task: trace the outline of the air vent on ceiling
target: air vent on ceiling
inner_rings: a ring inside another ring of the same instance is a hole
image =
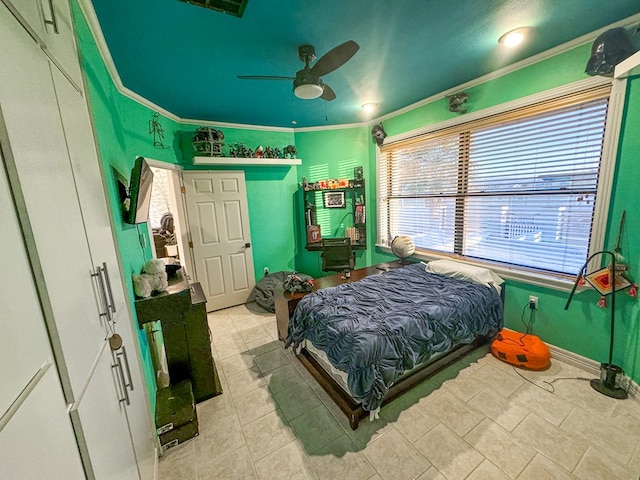
[[[249,0],[180,0],[180,1],[225,13],[239,17],[242,17],[247,4]]]

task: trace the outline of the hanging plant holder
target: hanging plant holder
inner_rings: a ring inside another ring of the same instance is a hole
[[[195,152],[200,156],[204,156],[219,157],[223,156],[222,151],[224,136],[222,131],[209,127],[200,127],[195,131],[192,144]]]

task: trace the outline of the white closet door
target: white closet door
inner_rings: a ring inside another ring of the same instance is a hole
[[[92,272],[93,268],[60,119],[49,63],[37,45],[18,24],[4,6],[0,5],[0,45],[10,45],[0,55],[0,107],[9,144],[3,146],[3,157],[17,176],[23,195],[24,205],[18,205],[27,210],[33,232],[33,239],[27,239],[37,253],[47,291],[40,294],[47,295],[51,305],[53,318],[62,345],[54,345],[59,363],[64,358],[74,395],[78,395],[87,381],[89,372],[107,335],[108,326],[104,318],[99,316],[99,310],[102,306]]]
[[[58,67],[65,72],[66,76],[80,89],[82,84],[82,76],[78,58],[72,19],[68,0],[0,0],[11,10],[17,14],[30,30],[31,34],[35,34],[38,38],[47,54]]]
[[[131,325],[128,314],[121,314],[127,319],[118,322],[116,329],[122,340],[126,350],[132,387],[129,391],[130,404],[126,407],[126,411],[129,428],[134,447],[141,479],[150,480],[154,478],[155,472],[155,464],[157,456],[155,438],[153,433],[155,429],[155,422],[151,413],[140,356],[137,352],[139,348],[139,341],[135,332],[136,326]]]
[[[42,20],[42,16],[40,4],[40,0],[0,0],[7,5],[8,8],[22,17],[37,36],[43,39],[44,35],[44,24]]]
[[[0,168],[0,217],[3,223],[3,243],[11,254],[5,256],[4,260],[7,271],[11,272],[10,281],[3,281],[0,290],[0,303],[2,307],[0,315],[0,339],[7,339],[0,350],[0,376],[2,383],[0,390],[0,418],[44,363],[51,363],[52,359],[45,325],[24,244],[4,168]],[[2,158],[2,144],[0,140],[0,158]]]
[[[72,427],[66,410],[62,392],[55,368],[51,366],[47,371],[6,426],[0,432],[0,478],[4,480],[49,479],[79,480],[85,478]]]
[[[85,99],[66,80],[58,70],[52,69],[53,79],[72,168],[84,225],[94,266],[101,266],[105,263],[108,272],[110,289],[107,293],[109,301],[113,300],[116,313],[126,309],[125,298],[115,244],[99,160],[97,154],[92,126]]]
[[[126,416],[125,395],[125,387],[122,383],[122,377],[128,383],[127,372],[118,369],[107,340],[100,354],[99,360],[86,390],[70,410],[71,419],[79,435],[78,442],[81,453],[91,468],[91,472],[87,472],[88,478],[116,480],[138,480],[139,476]]]
[[[43,19],[47,21],[44,26],[44,35],[45,47],[54,61],[65,73],[73,82],[77,87],[82,88],[82,77],[75,40],[73,24],[68,0],[35,0],[41,2]]]
[[[4,480],[39,478],[62,478],[71,480],[84,478],[81,461],[57,372],[53,362],[45,324],[18,220],[5,171],[4,162],[0,170],[0,216],[3,220],[3,239],[10,254],[5,256],[6,266],[12,273],[8,281],[3,281],[0,290],[0,338],[4,339],[0,354],[0,376],[2,383],[0,390],[0,477]]]
[[[53,77],[76,185],[77,191],[93,264],[98,267],[106,264],[109,284],[107,295],[115,307],[116,330],[122,337],[128,353],[134,390],[130,392],[131,402],[126,410],[142,479],[153,479],[156,456],[151,414],[138,353],[138,339],[135,331],[138,326],[133,324],[125,302],[125,292],[113,236],[98,156],[96,150],[92,127],[85,100],[66,80],[61,74],[53,69]]]

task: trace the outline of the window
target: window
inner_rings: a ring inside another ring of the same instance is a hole
[[[595,88],[427,133],[383,146],[380,153],[379,180],[380,215],[378,228],[380,244],[388,246],[393,237],[400,234],[412,236],[418,252],[440,253],[552,273],[574,275],[583,265],[588,255],[594,214],[608,105],[610,85]]]
[[[161,227],[161,219],[164,214],[175,210],[172,206],[172,194],[170,176],[172,174],[170,170],[152,167],[154,176],[149,216],[149,223],[151,227],[156,229]]]

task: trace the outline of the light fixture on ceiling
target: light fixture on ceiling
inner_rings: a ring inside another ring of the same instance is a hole
[[[324,92],[324,88],[322,80],[318,77],[311,74],[311,73],[304,71],[299,72],[294,80],[294,93],[298,98],[305,99],[314,99],[322,96]]]
[[[530,27],[520,27],[504,33],[498,40],[498,43],[508,48],[513,48],[521,44],[524,40],[529,32]]]
[[[298,98],[305,99],[314,99],[320,97],[323,93],[323,89],[320,85],[314,84],[302,84],[295,86],[294,93]]]
[[[361,108],[367,112],[371,112],[377,108],[378,104],[373,102],[369,102],[361,105]]]

